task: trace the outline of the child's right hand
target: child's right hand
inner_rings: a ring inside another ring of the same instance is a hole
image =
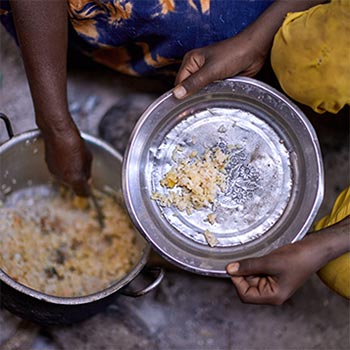
[[[350,239],[349,234],[350,216],[333,225],[324,228],[318,232],[309,234],[303,239],[297,242],[283,246],[275,250],[264,256],[242,260],[238,262],[230,263],[227,267],[227,272],[230,276],[240,298],[245,303],[260,304],[281,305],[294,294],[297,289],[314,273],[327,264],[328,262],[337,258],[350,250]]]

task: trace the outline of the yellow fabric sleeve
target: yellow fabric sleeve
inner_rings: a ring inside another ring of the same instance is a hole
[[[331,261],[320,270],[318,274],[322,281],[333,290],[339,294],[349,299],[350,299],[350,252],[349,252]],[[338,197],[330,214],[326,216],[316,223],[313,230],[317,231],[321,229],[332,225],[340,221],[350,215],[350,187],[347,187]]]
[[[271,53],[271,65],[282,88],[290,97],[301,103],[309,106],[319,113],[329,112],[336,113],[350,102],[350,0],[334,0],[330,3],[316,6],[304,12],[289,13],[281,27],[275,36]]]

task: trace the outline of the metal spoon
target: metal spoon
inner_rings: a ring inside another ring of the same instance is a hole
[[[91,188],[90,193],[90,197],[95,208],[97,215],[97,220],[101,229],[103,229],[105,226],[105,219],[104,215],[102,211],[102,209],[96,197]]]

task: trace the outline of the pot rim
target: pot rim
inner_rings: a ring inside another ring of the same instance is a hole
[[[127,285],[137,277],[146,264],[151,250],[150,245],[146,243],[141,258],[131,271],[128,273],[121,279],[102,290],[88,295],[73,297],[66,297],[50,295],[34,289],[14,280],[0,267],[0,281],[8,285],[17,291],[24,294],[39,300],[55,304],[68,305],[77,305],[90,303],[104,298],[112,294],[113,294]],[[41,137],[41,131],[38,129],[33,129],[13,136],[9,135],[9,139],[0,145],[0,153],[4,152],[15,143],[25,141],[31,138]],[[93,143],[104,149],[110,153],[122,163],[123,159],[122,155],[105,141],[83,132],[80,133],[83,139]]]

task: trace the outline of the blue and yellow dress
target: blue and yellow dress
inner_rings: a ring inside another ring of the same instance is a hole
[[[120,72],[133,75],[148,75],[154,73],[175,74],[184,55],[190,50],[208,45],[236,35],[252,22],[271,4],[274,0],[67,0],[67,8],[71,25],[70,44],[91,57],[96,61]],[[0,19],[10,33],[15,33],[10,6],[8,0],[0,0]]]

